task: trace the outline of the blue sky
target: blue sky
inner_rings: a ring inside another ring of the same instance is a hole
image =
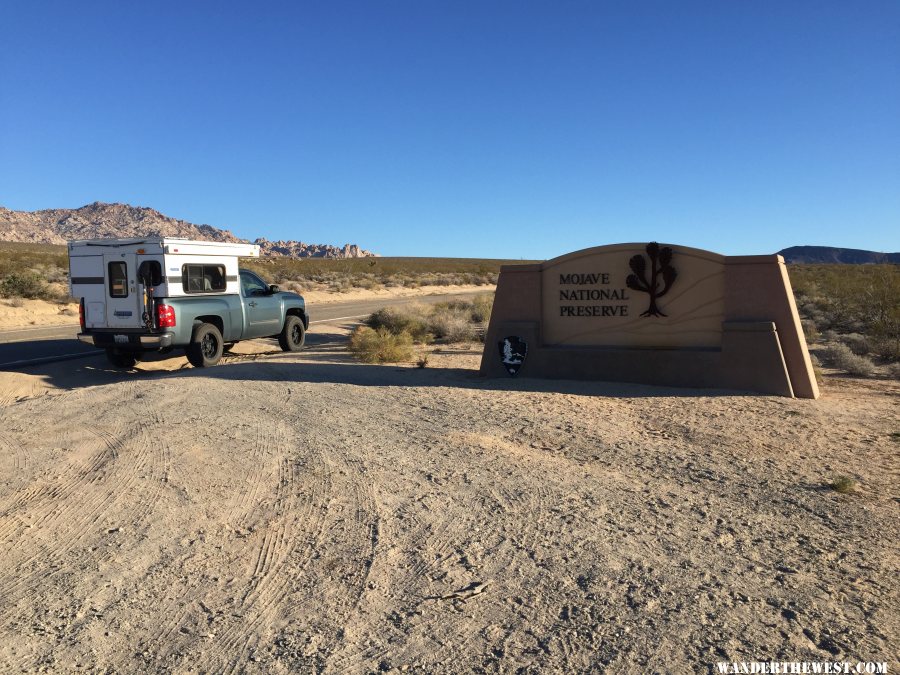
[[[619,2],[438,2],[429,0],[350,2],[55,2],[0,0],[0,205],[19,210],[79,206],[97,200],[151,206],[170,216],[230,229],[240,236],[295,239],[318,243],[355,243],[385,255],[546,258],[589,246],[654,239],[734,254],[768,253],[790,245],[813,244],[900,251],[900,2],[808,0]]]

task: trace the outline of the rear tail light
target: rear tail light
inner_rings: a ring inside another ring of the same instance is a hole
[[[174,307],[163,304],[158,304],[156,308],[157,312],[157,326],[160,328],[170,328],[176,326],[176,319]]]
[[[84,298],[81,298],[79,304],[79,320],[82,331],[86,329],[85,316]]]

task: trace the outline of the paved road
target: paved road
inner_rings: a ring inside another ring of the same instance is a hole
[[[102,353],[94,347],[78,342],[75,336],[79,330],[78,325],[70,325],[28,328],[0,332],[0,370],[10,370],[36,364],[98,355]],[[433,303],[444,301],[450,298],[460,298],[471,297],[472,293],[446,295],[418,296],[404,298],[387,298],[310,306],[311,332],[315,332],[315,324],[357,320],[386,305],[404,305],[416,302]]]

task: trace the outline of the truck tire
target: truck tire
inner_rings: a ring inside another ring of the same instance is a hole
[[[187,358],[191,365],[197,368],[215,366],[222,357],[223,349],[223,338],[217,327],[208,323],[202,323],[195,331],[192,342],[185,348]]]
[[[117,368],[130,369],[134,367],[137,360],[134,355],[126,352],[120,352],[113,348],[106,348],[106,355],[110,364]]]
[[[283,351],[293,352],[298,351],[304,346],[305,340],[305,330],[302,320],[297,315],[287,315],[282,332],[278,336],[279,343]]]

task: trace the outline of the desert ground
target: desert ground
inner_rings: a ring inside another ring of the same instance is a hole
[[[820,401],[617,384],[478,378],[480,346],[446,348],[430,356],[428,367],[359,365],[344,350],[347,326],[319,326],[298,355],[283,355],[272,342],[241,343],[220,367],[194,371],[181,359],[142,363],[131,374],[109,370],[101,357],[38,366],[0,374],[0,671],[187,673],[546,672],[709,673],[720,660],[881,661],[896,669],[900,652],[900,583],[898,579],[900,428],[898,383],[827,376]],[[826,486],[839,474],[855,479],[857,490],[841,495]]]

